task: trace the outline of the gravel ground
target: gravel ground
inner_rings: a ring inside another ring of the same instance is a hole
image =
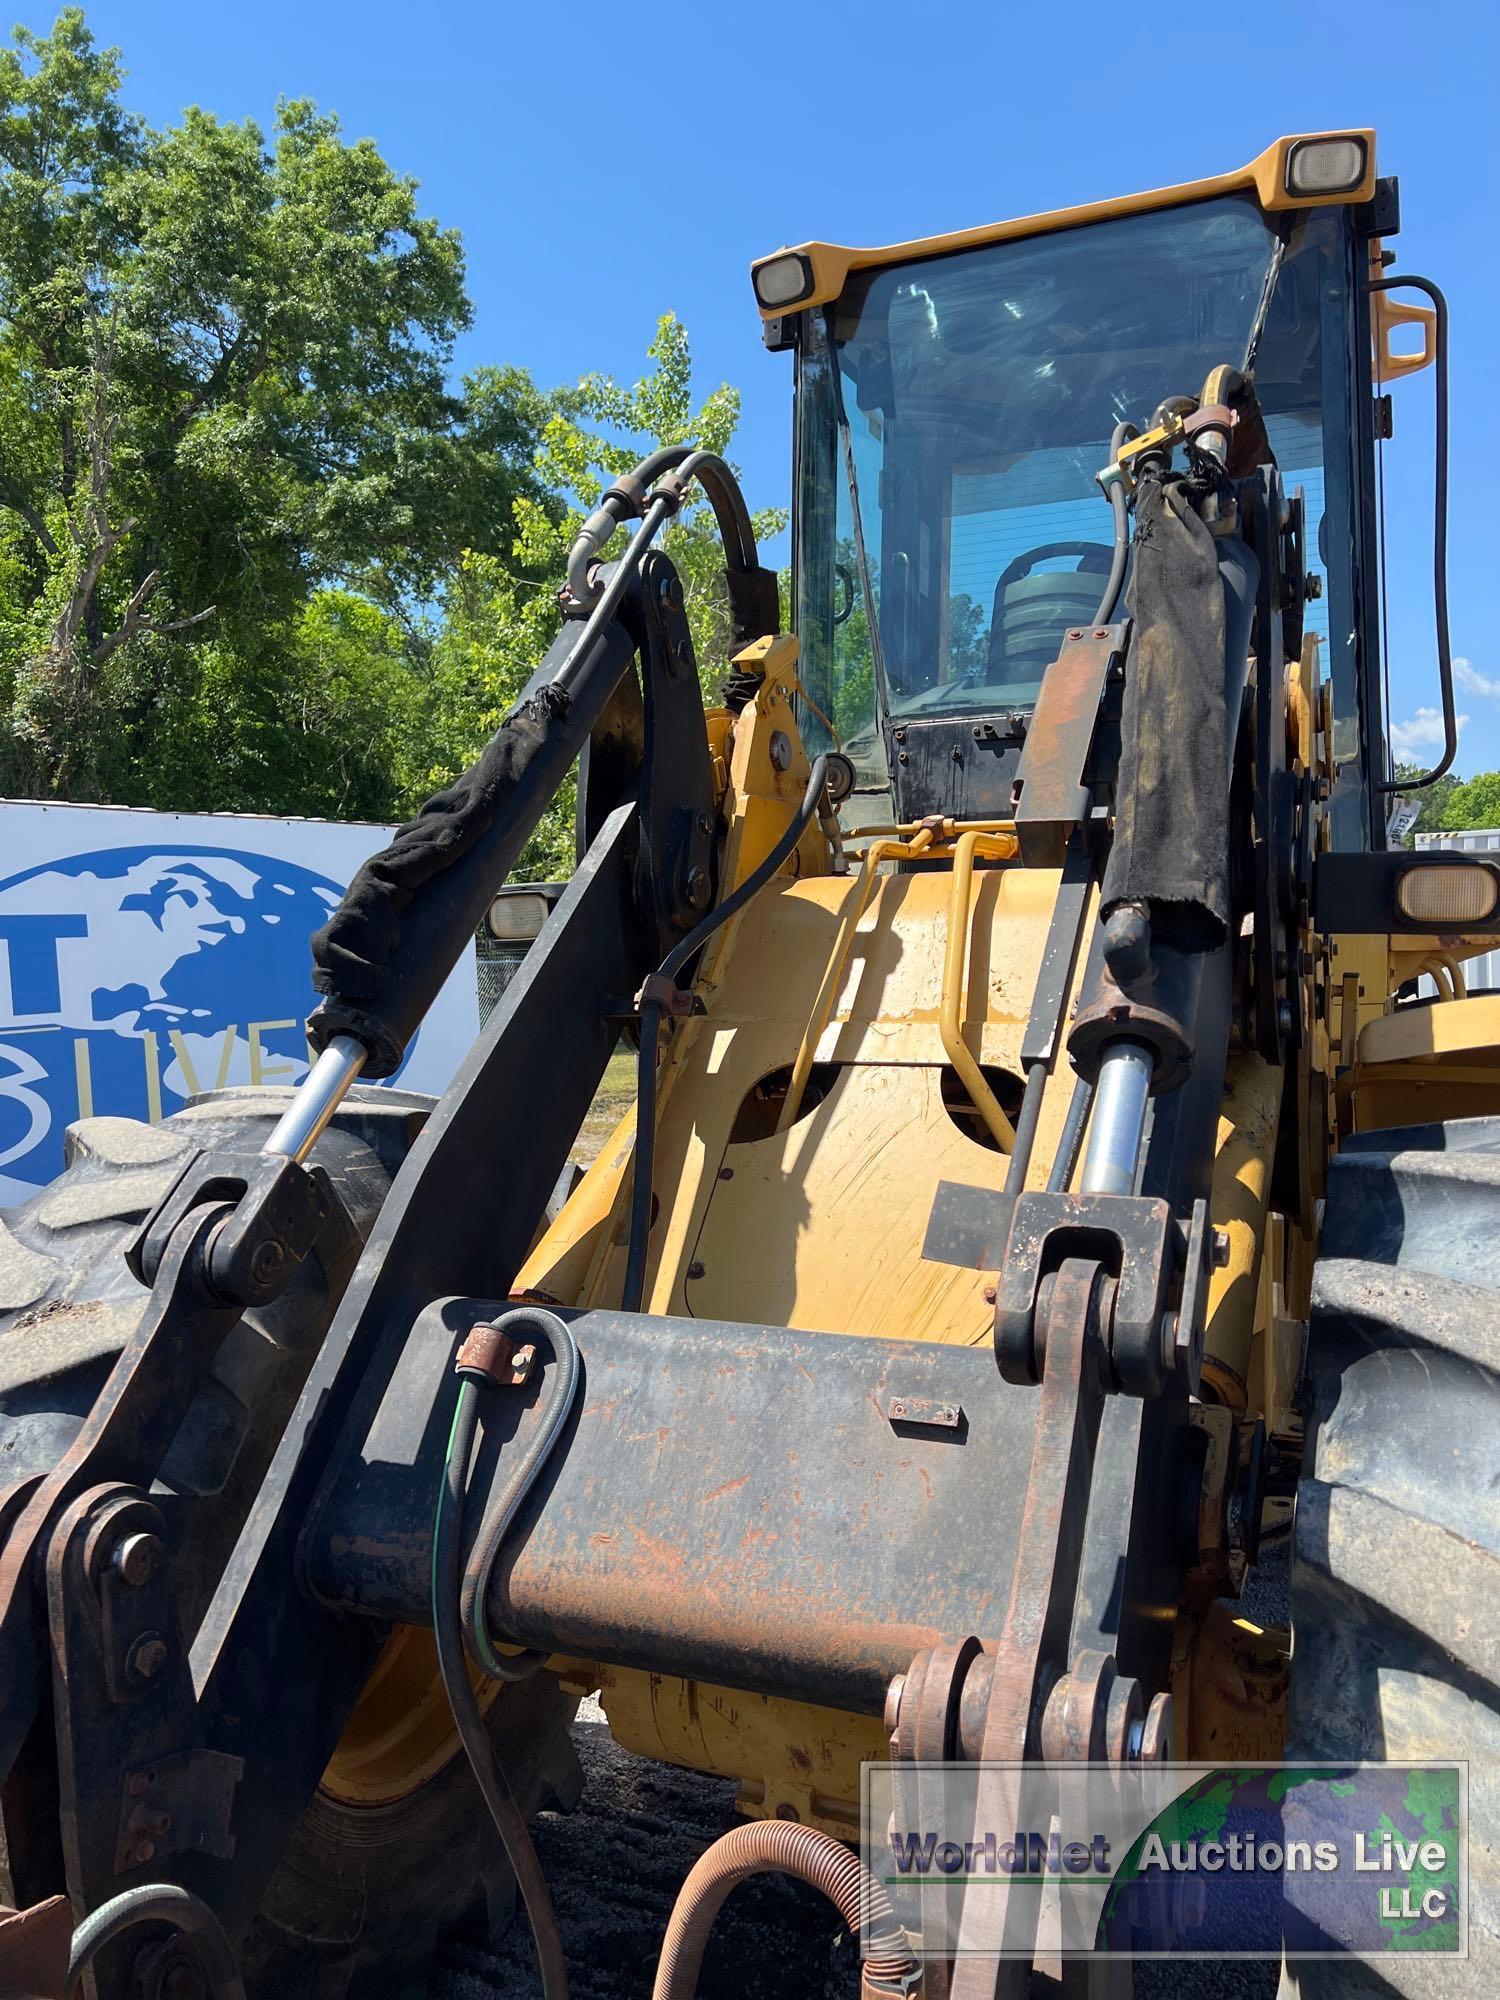
[[[616,1746],[602,1719],[581,1719],[573,1732],[586,1777],[584,1797],[570,1815],[542,1814],[534,1826],[538,1853],[548,1875],[570,1964],[572,2000],[643,2000],[649,1995],[661,1939],[681,1881],[705,1847],[740,1821],[734,1807],[736,1785],[637,1758]],[[858,1992],[857,1958],[832,1907],[815,1892],[785,1878],[762,1875],[732,1896],[714,1927],[699,1994],[706,2000],[847,2000]],[[541,1991],[526,1925],[517,1921],[489,1950],[453,1945],[433,1982],[431,2000],[540,2000]]]
[[[573,1733],[586,1777],[584,1796],[571,1815],[543,1814],[535,1825],[538,1851],[551,1883],[572,1974],[572,2000],[648,2000],[662,1934],[682,1879],[708,1844],[737,1823],[734,1784],[638,1759],[615,1745],[596,1703],[587,1702]],[[715,1925],[700,1987],[700,2000],[855,2000],[858,1990],[857,1959],[829,1905],[814,1892],[784,1878],[763,1876],[734,1892]],[[541,2000],[527,1927],[519,1921],[487,1948],[455,1944],[435,1971],[430,2000]],[[1135,2000],[1275,2000],[1278,1968],[1268,1964],[1196,1963],[1137,1965]],[[1287,1617],[1287,1544],[1269,1546],[1238,1612],[1268,1626]]]

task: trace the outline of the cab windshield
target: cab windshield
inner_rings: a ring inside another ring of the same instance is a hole
[[[853,277],[837,303],[806,314],[800,348],[795,577],[804,688],[854,759],[862,789],[887,782],[879,716],[1028,708],[1066,626],[1093,620],[1111,561],[1111,512],[1095,481],[1117,422],[1145,426],[1164,397],[1197,394],[1213,365],[1252,361],[1271,440],[1288,488],[1306,488],[1309,563],[1328,561],[1323,424],[1321,260],[1336,251],[1334,211],[1268,218],[1250,198],[1229,197],[950,254]],[[1309,606],[1309,629],[1327,634],[1328,596]],[[1354,528],[1343,509],[1334,546],[1350,548]],[[809,737],[826,742],[824,723],[809,712]]]

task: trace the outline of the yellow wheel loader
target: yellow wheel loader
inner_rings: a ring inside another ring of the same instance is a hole
[[[657,2000],[687,2000],[717,1907],[749,1873],[778,1869],[815,1884],[860,1933],[862,1993],[957,1999],[1130,1988],[1138,1965],[1059,1958],[1012,1886],[1003,1951],[960,1951],[926,1887],[914,1922],[856,1851],[863,1775],[1086,1770],[1119,1788],[1174,1760],[1220,1767],[1468,1762],[1465,1980],[1495,1944],[1500,1559],[1500,999],[1467,991],[1463,965],[1500,939],[1500,867],[1480,854],[1388,850],[1376,449],[1424,366],[1436,388],[1436,630],[1446,769],[1456,744],[1446,607],[1447,324],[1438,287],[1391,271],[1399,200],[1367,130],[1292,137],[1219,179],[872,251],[810,242],[752,266],[766,342],[796,374],[790,634],[730,467],[687,446],[658,451],[609,487],[571,552],[559,638],[477,764],[368,863],[313,946],[317,1059],[300,1089],[208,1093],[156,1128],[82,1118],[61,1179],[0,1229],[0,1800],[8,1890],[0,1985],[121,2000],[418,1993],[446,1928],[524,1902],[547,2000],[568,1993],[567,1950],[527,1821],[577,1794],[568,1723],[590,1692],[629,1751],[737,1780],[744,1820],[687,1878],[654,1971]],[[575,763],[578,868],[442,1102],[380,1088]],[[656,540],[696,486],[722,534],[732,658],[707,708],[677,572]],[[1289,1991],[1433,1992],[1430,1956],[1298,1957],[1287,1943]],[[617,1046],[637,1063],[638,1101],[586,1172],[569,1165],[582,1120]],[[1266,1536],[1291,1526],[1290,1631],[1234,1615]],[[1290,1867],[1278,1891],[1286,1940],[1311,1924]]]

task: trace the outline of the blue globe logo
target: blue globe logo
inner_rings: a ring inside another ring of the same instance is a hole
[[[79,1115],[112,1114],[160,1120],[201,1090],[250,1083],[295,1085],[309,1067],[304,1022],[314,1003],[308,940],[342,898],[342,884],[295,863],[243,850],[159,845],[110,849],[60,858],[0,881],[0,1207],[22,1200],[61,1171],[63,1130]]]

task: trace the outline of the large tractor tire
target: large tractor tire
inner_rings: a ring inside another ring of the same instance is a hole
[[[339,2000],[344,1996],[421,1994],[440,1938],[461,1925],[495,1929],[514,1905],[513,1883],[444,1705],[430,1633],[394,1633],[321,1788],[303,1815],[243,1951],[248,1987],[255,2000]],[[59,1180],[0,1221],[0,1486],[50,1467],[71,1442],[137,1321],[147,1295],[126,1269],[121,1249],[196,1147],[257,1148],[290,1099],[284,1089],[209,1092],[157,1127],[103,1116],[70,1127]],[[329,1173],[351,1227],[310,1255],[280,1299],[235,1326],[170,1450],[157,1495],[187,1588],[183,1622],[190,1631],[209,1600],[226,1517],[236,1519],[257,1487],[396,1172],[432,1106],[425,1096],[359,1087],[346,1100],[312,1155]],[[517,1793],[528,1810],[573,1804],[581,1781],[568,1732],[576,1702],[547,1674],[490,1698],[486,1716]]]
[[[1500,1991],[1500,1119],[1480,1119],[1360,1136],[1332,1162],[1311,1313],[1307,1371],[1307,1452],[1297,1501],[1291,1591],[1293,1650],[1287,1756],[1289,1760],[1468,1761],[1469,1959],[1465,1962],[1400,1950],[1363,1965],[1346,1960],[1305,1963],[1293,1985],[1305,1996],[1424,1995]]]

